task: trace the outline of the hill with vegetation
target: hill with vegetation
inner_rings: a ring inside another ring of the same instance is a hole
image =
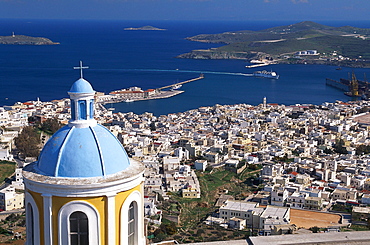
[[[54,42],[47,38],[41,37],[34,37],[22,35],[13,35],[9,36],[0,36],[0,44],[17,45],[52,45],[59,44],[58,42]]]
[[[370,61],[370,29],[358,28],[349,26],[337,27],[328,26],[309,21],[289,25],[276,27],[258,31],[251,31],[247,30],[243,31],[228,32],[217,34],[202,34],[187,38],[188,40],[200,42],[213,43],[221,43],[226,45],[216,48],[204,50],[194,50],[189,53],[179,55],[178,58],[213,59],[244,59],[248,60],[255,59],[264,59],[280,63],[298,63],[302,62],[315,63],[340,63],[351,66],[366,66]],[[297,56],[298,51],[314,50],[318,53],[314,55]]]

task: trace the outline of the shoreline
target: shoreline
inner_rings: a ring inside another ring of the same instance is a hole
[[[275,58],[267,62],[256,64],[250,61],[264,59],[265,56],[275,56],[263,53],[265,54],[253,55],[252,57],[250,53],[242,52],[231,52],[212,50],[194,50],[179,55],[175,57],[181,59],[220,60],[244,60],[247,62],[251,62],[251,64],[245,67],[252,68],[274,64],[286,64],[288,65],[293,64],[316,65],[323,65],[343,67],[358,68],[370,68],[370,60],[338,60],[316,59],[311,58],[313,57],[290,58],[283,59],[281,58]]]
[[[149,100],[156,99],[160,99],[169,98],[185,92],[186,91],[177,90],[173,90],[175,91],[162,91],[155,95],[149,96],[151,97],[141,98],[130,98],[130,101],[126,102],[128,103],[138,101]],[[102,102],[100,101],[96,102],[102,105],[114,103],[121,103],[126,101],[128,99],[126,98],[122,98],[112,97],[112,99],[110,100],[105,100]]]
[[[202,73],[199,77],[187,80],[173,84],[154,89],[150,89],[146,91],[135,91],[139,94],[144,96],[135,96],[135,93],[130,93],[128,97],[126,93],[121,94],[120,92],[122,91],[126,92],[126,89],[111,92],[107,95],[98,96],[97,102],[102,106],[106,104],[119,103],[126,102],[128,103],[138,101],[157,99],[162,99],[172,97],[185,92],[181,90],[176,90],[184,84],[199,80],[205,78]],[[162,90],[170,88],[170,90]],[[134,90],[130,92],[135,92]]]

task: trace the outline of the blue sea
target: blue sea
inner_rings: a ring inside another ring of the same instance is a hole
[[[198,77],[201,72],[206,78],[182,85],[183,94],[165,99],[113,104],[115,111],[140,113],[151,112],[157,115],[180,112],[204,106],[211,106],[217,104],[234,104],[245,103],[255,105],[260,104],[265,96],[268,103],[276,103],[290,105],[300,103],[320,104],[324,102],[346,101],[350,99],[341,91],[325,85],[325,78],[348,78],[348,73],[354,71],[360,80],[370,70],[346,68],[339,70],[332,66],[314,65],[273,65],[261,68],[244,68],[249,63],[239,60],[206,60],[176,59],[177,55],[196,49],[205,49],[218,47],[222,44],[213,44],[193,42],[184,39],[187,37],[199,34],[243,30],[259,30],[275,26],[296,23],[270,21],[250,22],[140,21],[46,20],[20,20],[0,19],[0,36],[13,34],[46,37],[61,45],[36,46],[0,45],[0,105],[11,105],[18,101],[22,102],[39,99],[45,101],[68,97],[67,92],[80,75],[79,71],[72,68],[81,62],[90,68],[84,71],[84,78],[90,82],[95,90],[107,93],[114,90],[136,86],[144,89],[155,88]],[[250,74],[261,69],[274,70],[280,75],[280,79],[274,80],[243,76],[238,73]],[[370,20],[361,22],[319,22],[323,24],[337,26],[349,25],[366,28],[370,28]],[[165,29],[167,31],[124,31],[125,27],[139,27],[149,25]]]

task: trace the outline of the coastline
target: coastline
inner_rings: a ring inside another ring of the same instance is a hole
[[[248,62],[252,60],[264,59],[264,57],[273,56],[268,54],[264,53],[253,54],[245,52],[232,52],[222,51],[215,49],[210,50],[195,50],[176,56],[176,58],[183,59],[208,60],[244,60]],[[271,60],[268,64],[284,64],[291,65],[289,64],[320,65],[337,66],[341,67],[360,68],[370,68],[370,61],[360,60],[338,60],[316,59],[312,59],[312,57],[303,57],[301,58],[279,59],[279,58]],[[247,68],[252,68],[260,66],[264,66],[266,64],[256,65],[254,64]]]
[[[203,73],[199,77],[187,80],[173,84],[154,89],[149,89],[143,92],[140,88],[134,87],[127,89],[123,89],[110,92],[108,95],[102,94],[98,95],[97,103],[103,104],[108,104],[126,102],[131,102],[147,100],[160,99],[167,98],[175,96],[184,92],[185,91],[178,90],[183,84],[188,83],[199,80],[204,78]],[[165,89],[171,89],[169,90],[163,90]]]
[[[131,98],[130,101],[131,102],[149,100],[156,99],[160,99],[169,98],[185,92],[185,91],[178,90],[175,90],[171,91],[161,91],[155,95],[149,96],[151,97],[139,98]],[[126,98],[122,98],[114,97],[112,96],[110,100],[98,101],[96,102],[99,104],[103,105],[108,104],[126,102],[124,101],[128,99]]]
[[[11,36],[0,36],[0,44],[5,45],[59,45],[60,43],[58,42],[54,42],[47,38],[43,37],[34,37],[22,35],[14,35],[14,34]]]
[[[71,69],[79,59],[83,59],[87,66],[92,68],[84,71],[87,80],[93,83],[97,91],[108,93],[114,89],[125,88],[135,85],[144,89],[159,87],[194,75],[193,71],[206,72],[207,79],[200,83],[192,84],[183,89],[186,93],[164,100],[149,100],[138,103],[120,103],[116,110],[141,112],[150,111],[160,114],[178,111],[183,111],[203,105],[246,103],[256,105],[266,96],[269,102],[289,104],[313,102],[318,105],[324,101],[349,100],[341,92],[325,86],[325,77],[337,80],[341,77],[346,77],[351,70],[345,69],[336,72],[335,68],[297,65],[274,65],[270,67],[282,76],[278,83],[267,80],[256,80],[252,77],[225,74],[222,72],[237,74],[250,72],[244,66],[249,64],[243,60],[195,60],[173,59],[182,50],[193,50],[219,46],[219,45],[197,43],[184,40],[185,36],[191,36],[209,29],[213,33],[234,29],[241,29],[241,24],[233,23],[223,27],[212,23],[204,23],[198,26],[191,23],[173,23],[153,22],[154,26],[166,28],[168,32],[123,32],[123,26],[143,26],[144,22],[110,22],[98,24],[94,22],[62,22],[58,21],[36,22],[31,25],[20,25],[22,29],[13,28],[19,22],[8,21],[6,33],[11,34],[13,30],[35,36],[45,36],[64,44],[56,46],[21,46],[0,45],[3,57],[1,64],[3,80],[0,101],[3,105],[13,105],[19,101],[32,101],[39,97],[41,101],[49,101],[66,97],[65,91],[70,88],[70,82],[77,73]],[[263,29],[260,25],[244,25],[248,28]],[[122,41],[122,33],[127,35],[127,43]],[[362,79],[365,70],[356,71]],[[59,27],[57,35],[53,31],[54,25]],[[31,30],[43,30],[41,35]],[[144,60],[139,54],[146,54]],[[81,38],[77,43],[76,36]],[[260,69],[271,69],[267,66]],[[264,26],[273,24],[265,23]],[[44,26],[49,28],[39,29]],[[90,37],[96,34],[96,38]],[[35,62],[36,57],[39,62]]]

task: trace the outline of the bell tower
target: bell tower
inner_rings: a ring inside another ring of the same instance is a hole
[[[83,78],[82,73],[83,66],[80,62],[81,76],[72,86],[68,93],[71,100],[71,118],[68,124],[55,133],[44,146],[37,161],[26,166],[23,171],[25,186],[25,199],[27,231],[27,244],[42,244],[46,245],[57,244],[70,245],[74,244],[123,245],[145,244],[144,225],[143,189],[144,179],[143,175],[144,169],[142,163],[129,159],[121,143],[103,126],[97,123],[94,117],[94,98],[95,92],[90,83]]]

